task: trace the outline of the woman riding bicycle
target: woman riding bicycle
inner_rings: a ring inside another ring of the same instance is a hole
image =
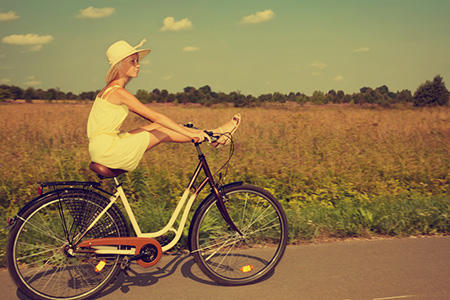
[[[106,55],[111,66],[106,75],[106,85],[96,97],[88,119],[87,132],[89,140],[89,151],[92,161],[110,168],[131,171],[137,167],[144,153],[155,146],[163,142],[172,142],[185,143],[193,141],[200,142],[206,139],[211,143],[211,137],[202,130],[187,128],[176,123],[166,116],[155,111],[144,105],[133,95],[124,88],[130,80],[138,76],[140,67],[139,62],[152,50],[146,49],[138,49],[146,41],[145,39],[134,48],[125,41],[118,41],[108,48]],[[233,134],[240,124],[241,118],[238,113],[230,121],[218,128],[211,130],[214,134],[222,135],[213,145],[217,147],[227,143],[229,139],[225,134]],[[130,110],[153,123],[146,125],[126,133],[120,133],[120,128]]]

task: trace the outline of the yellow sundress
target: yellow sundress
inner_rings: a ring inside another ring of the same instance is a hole
[[[89,140],[89,153],[92,161],[114,169],[121,169],[131,171],[137,167],[149,144],[150,136],[146,131],[135,134],[124,133],[120,133],[120,128],[123,122],[130,112],[126,105],[119,105],[113,104],[107,101],[108,97],[114,90],[121,86],[112,86],[103,92],[103,98],[97,96],[91,109],[87,126],[87,133]]]

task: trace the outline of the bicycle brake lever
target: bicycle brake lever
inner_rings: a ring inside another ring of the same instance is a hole
[[[211,131],[205,131],[207,130],[203,131],[211,137],[211,141],[212,143],[215,142],[219,139],[219,136],[215,136],[213,132]]]

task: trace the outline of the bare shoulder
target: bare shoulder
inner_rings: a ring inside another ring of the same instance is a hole
[[[114,104],[121,105],[126,105],[129,109],[129,110],[142,116],[148,119],[154,119],[154,111],[152,110],[141,102],[131,93],[125,89],[121,87],[119,87],[112,93],[108,99],[108,101]]]
[[[115,104],[120,105],[124,104],[127,105],[136,101],[139,101],[134,95],[125,89],[121,87],[118,87],[109,95],[108,100],[111,103]]]

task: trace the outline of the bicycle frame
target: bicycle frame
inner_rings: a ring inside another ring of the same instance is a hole
[[[78,244],[79,242],[113,204],[120,198],[134,230],[136,234],[137,238],[154,238],[159,237],[170,231],[175,233],[174,239],[168,244],[161,247],[163,252],[167,251],[175,246],[180,239],[190,211],[195,200],[207,183],[210,185],[212,192],[216,195],[218,200],[217,205],[223,217],[231,227],[237,232],[241,234],[229,216],[224,204],[222,195],[217,187],[204,155],[201,150],[200,144],[195,144],[198,153],[199,161],[194,173],[188,185],[180,199],[170,219],[164,228],[158,231],[146,233],[142,232],[128,201],[122,186],[116,176],[114,179],[116,186],[116,193],[109,198],[110,202],[85,231],[84,233],[79,236],[74,244]],[[116,248],[109,247],[107,250],[102,244],[101,247],[92,247],[98,249],[94,252],[101,254],[117,254],[134,255],[134,250],[120,250]],[[205,172],[206,177],[195,190],[193,194],[189,197],[190,191],[193,187],[200,174],[201,170]],[[181,212],[184,206],[184,210],[177,230],[173,227]],[[101,245],[101,239],[97,239],[96,242]],[[116,238],[117,242],[122,238]],[[89,241],[85,241],[84,244]]]

